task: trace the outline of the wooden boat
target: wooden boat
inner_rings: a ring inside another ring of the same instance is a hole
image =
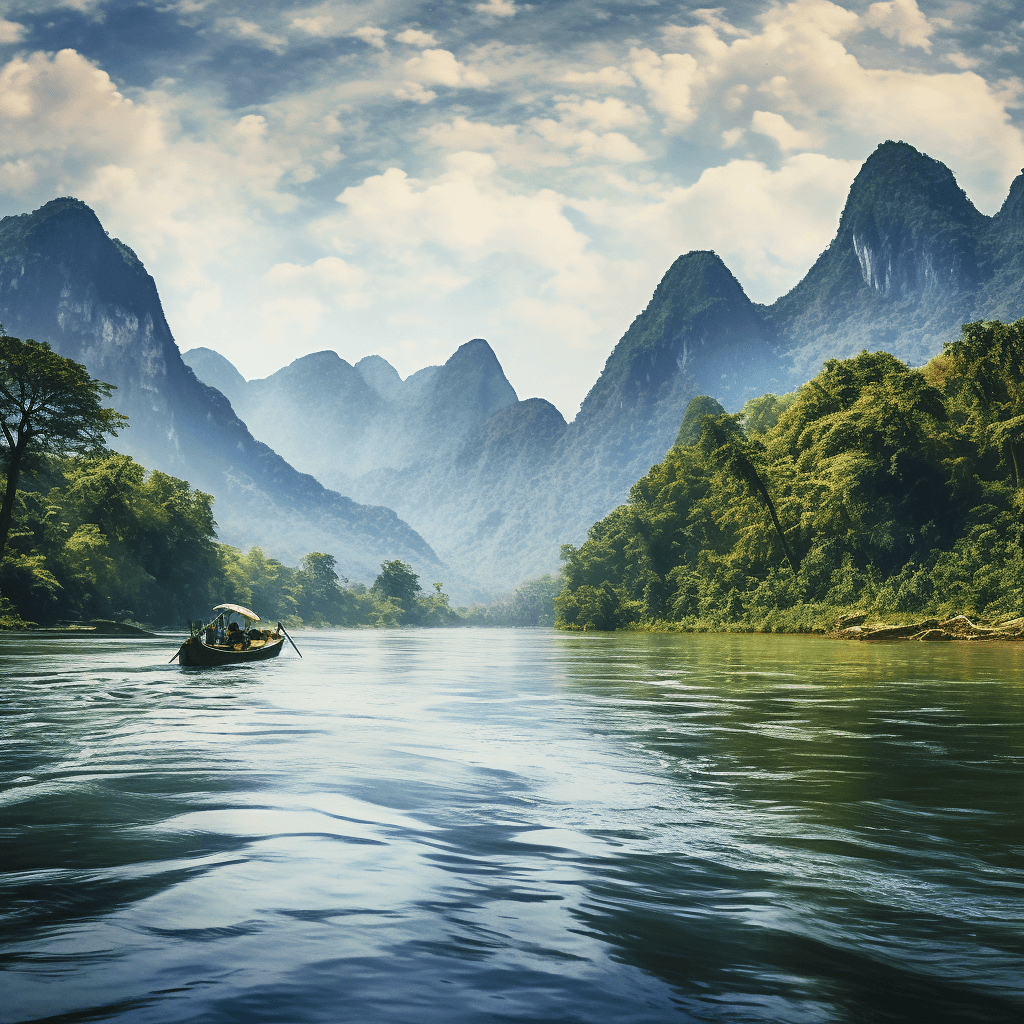
[[[232,603],[215,606],[214,611],[222,613],[206,624],[194,623],[189,637],[181,646],[172,661],[176,658],[182,666],[206,667],[253,662],[271,659],[279,655],[287,638],[295,646],[281,624],[258,639],[249,639],[250,625],[260,621],[260,616],[248,609]],[[245,620],[245,640],[241,643],[211,642],[219,619],[222,623],[224,612],[237,614]]]

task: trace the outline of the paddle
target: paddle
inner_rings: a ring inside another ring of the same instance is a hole
[[[302,654],[297,647],[285,628],[284,628],[279,621],[277,627],[287,638],[293,647],[299,655],[300,658],[302,658]]]
[[[179,649],[169,661],[168,664],[172,663],[175,659],[177,659],[180,653],[180,647]]]

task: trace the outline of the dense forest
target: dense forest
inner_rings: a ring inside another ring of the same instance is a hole
[[[254,546],[246,553],[217,541],[212,498],[163,473],[147,471],[127,456],[109,452],[92,457],[44,458],[21,480],[8,546],[0,566],[0,625],[11,628],[34,623],[104,619],[179,628],[192,619],[207,617],[213,605],[227,599],[253,608],[268,619],[283,621],[288,626],[437,626],[471,624],[518,625],[551,624],[555,581],[528,583],[510,599],[485,608],[454,610],[440,582],[425,593],[411,567],[398,560],[386,561],[372,587],[350,582],[340,572],[332,554],[309,552],[296,568],[285,565]]]
[[[826,363],[822,373],[792,394],[751,399],[739,414],[730,417],[710,398],[693,399],[673,448],[632,488],[629,500],[591,528],[587,542],[563,548],[563,587],[556,600],[558,626],[574,629],[656,628],[695,630],[810,631],[832,628],[841,616],[860,611],[886,616],[967,613],[994,620],[1023,614],[1024,603],[1024,319],[1014,323],[980,322],[964,325],[961,337],[921,369],[912,369],[888,353],[876,352]]]
[[[265,617],[290,626],[351,626],[550,625],[553,621],[553,599],[559,584],[550,577],[524,584],[513,596],[486,607],[453,609],[439,582],[425,592],[412,568],[398,560],[386,561],[372,586],[349,582],[340,572],[333,555],[313,551],[293,568],[253,547],[246,553],[217,541],[212,498],[161,472],[148,472],[127,456],[109,452],[96,457],[44,458],[21,481],[8,546],[0,566],[0,627],[104,619],[177,628],[208,615],[212,606],[227,599],[253,608]]]
[[[509,598],[486,607],[453,610],[440,582],[425,593],[411,567],[398,560],[386,561],[372,586],[349,582],[339,571],[334,556],[313,551],[293,569],[254,547],[246,553],[217,541],[212,498],[161,472],[150,473],[127,456],[108,452],[91,457],[44,457],[22,479],[5,556],[0,563],[0,628],[103,619],[177,628],[208,615],[213,605],[225,600],[238,602],[288,626],[351,626],[550,625],[553,621],[553,598],[560,585],[549,577],[527,583]]]

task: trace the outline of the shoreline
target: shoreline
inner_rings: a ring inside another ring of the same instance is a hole
[[[963,613],[943,619],[933,617],[902,623],[887,622],[877,619],[869,622],[867,614],[861,613],[841,617],[832,628],[765,629],[751,628],[686,628],[678,623],[663,622],[647,624],[633,624],[621,629],[608,631],[571,629],[565,632],[582,633],[638,632],[694,634],[698,633],[796,637],[802,636],[861,642],[909,641],[918,642],[1024,642],[1024,616],[995,623],[976,622]]]

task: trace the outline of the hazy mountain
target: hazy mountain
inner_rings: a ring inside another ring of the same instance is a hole
[[[764,391],[783,392],[814,376],[825,359],[883,347],[911,363],[922,363],[958,334],[960,324],[970,319],[1024,316],[1024,172],[1015,182],[1001,211],[991,219],[976,211],[947,167],[903,143],[886,142],[865,162],[850,191],[836,237],[797,287],[769,307],[753,304],[723,262],[712,252],[691,252],[674,261],[648,304],[615,347],[574,422],[566,425],[558,411],[538,398],[519,402],[488,344],[478,339],[464,346],[442,367],[427,367],[405,380],[380,356],[368,356],[353,367],[329,353],[310,357],[323,372],[300,373],[302,359],[264,381],[250,381],[237,407],[256,435],[280,448],[294,463],[362,500],[386,503],[424,534],[444,557],[489,588],[502,588],[556,566],[558,544],[583,540],[588,527],[627,497],[630,485],[674,443],[687,403],[698,394],[713,396],[731,411]],[[238,384],[223,367],[207,366],[202,353],[185,354],[203,379]]]
[[[288,545],[315,525],[327,550],[363,565],[381,551],[378,529],[391,546],[429,557],[425,543],[386,509],[366,509],[321,489],[251,438],[224,398],[255,435],[301,470],[361,501],[389,506],[426,538],[454,570],[492,592],[556,567],[559,543],[582,541],[588,527],[627,497],[630,485],[674,443],[689,399],[705,393],[735,411],[752,395],[789,389],[816,374],[823,360],[881,347],[914,364],[935,354],[966,320],[1024,316],[1024,171],[997,215],[989,218],[976,211],[947,168],[903,143],[886,142],[869,157],[852,185],[836,236],[796,288],[768,307],[753,304],[723,262],[712,252],[690,252],[673,262],[647,307],[622,336],[571,425],[543,399],[519,400],[487,342],[477,338],[460,347],[444,365],[427,367],[404,379],[381,356],[368,356],[353,366],[332,352],[313,353],[266,377],[251,366],[237,368],[208,348],[189,351],[184,358],[214,391],[200,386],[173,349],[152,281],[127,247],[107,238],[89,209],[71,200],[56,201],[31,216],[5,219],[0,227],[0,315],[12,331],[46,338],[122,388],[117,400],[136,424],[125,445],[145,462],[191,479],[217,494],[230,537],[259,537],[275,552],[273,521],[293,519]],[[368,540],[361,555],[339,523]]]
[[[221,391],[202,383],[181,358],[164,317],[154,281],[129,247],[108,237],[94,213],[82,202],[64,197],[31,213],[0,220],[0,319],[12,335],[49,342],[56,351],[84,363],[93,376],[118,386],[111,403],[130,417],[131,426],[114,444],[145,465],[183,478],[216,496],[215,512],[223,539],[236,544],[260,543],[276,556],[293,560],[310,550],[330,550],[353,577],[373,578],[383,558],[400,557],[428,567],[438,564],[431,547],[389,508],[364,506],[326,489],[313,477],[298,472],[265,444],[255,440]],[[210,352],[203,371],[233,395],[249,387],[231,364]],[[359,374],[349,367],[357,382],[374,398]]]
[[[237,384],[238,371],[223,357],[205,348],[186,351],[183,358],[206,383],[223,382],[232,389],[232,405],[258,438],[274,437],[274,448],[295,465],[333,487],[348,491],[358,478],[384,470],[398,470],[443,456],[450,460],[464,438],[496,412],[518,401],[487,341],[475,339],[462,346],[443,366],[424,368],[405,380],[380,356],[367,357],[354,367],[330,350],[302,357],[270,376]]]
[[[359,499],[391,506],[425,536],[445,560],[490,593],[557,566],[558,545],[581,539],[589,525],[625,497],[631,483],[665,452],[675,438],[683,411],[693,395],[714,389],[729,393],[732,408],[783,379],[758,313],[721,260],[712,253],[692,253],[677,259],[645,310],[617,346],[574,423],[567,426],[559,411],[543,399],[518,400],[488,342],[477,338],[460,347],[443,366],[426,368],[404,380],[379,356],[363,358],[354,368],[331,352],[302,357],[269,378],[248,381],[233,402],[257,437],[269,439],[293,464]],[[238,383],[212,354],[200,349],[183,356],[206,380]]]

